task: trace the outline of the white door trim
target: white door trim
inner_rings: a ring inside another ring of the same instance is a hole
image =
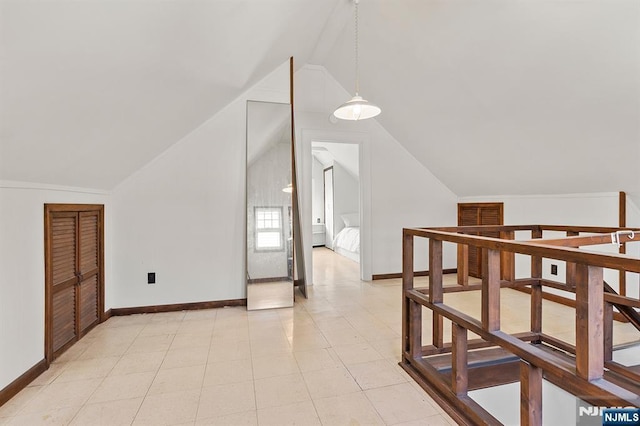
[[[363,132],[350,132],[315,129],[301,129],[301,137],[297,144],[297,164],[300,165],[298,178],[301,185],[300,193],[301,219],[303,241],[312,242],[312,142],[350,143],[359,145],[359,178],[360,216],[361,231],[360,240],[360,279],[367,281],[372,280],[372,251],[371,224],[372,220],[371,207],[371,159],[370,136]],[[307,266],[307,284],[313,284],[312,244],[305,244],[304,252],[305,262]]]

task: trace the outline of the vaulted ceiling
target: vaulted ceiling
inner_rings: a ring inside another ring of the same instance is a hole
[[[360,0],[360,94],[384,108],[378,121],[412,154],[459,196],[625,191],[640,194],[640,6],[637,0]],[[127,1],[1,0],[0,5],[0,179],[33,181],[78,186],[77,176],[82,176],[83,186],[108,189],[175,143],[292,55],[298,66],[308,63],[323,65],[345,89],[353,93],[354,69],[352,0],[235,0]]]
[[[63,0],[1,0],[0,5],[0,179],[38,182],[109,189],[196,128],[293,55],[300,65],[306,62],[318,43],[328,18],[339,0],[128,0],[124,1],[104,0],[73,1]]]
[[[383,107],[379,122],[418,159],[459,196],[474,195],[570,193],[612,191],[640,192],[640,13],[640,2],[635,0],[461,1],[426,1],[422,0],[380,1],[363,0],[360,7],[361,91],[363,96]],[[352,35],[347,29],[324,65],[340,83],[352,90],[353,70],[343,64],[352,63]]]

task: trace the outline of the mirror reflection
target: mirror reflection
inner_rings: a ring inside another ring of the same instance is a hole
[[[246,214],[247,309],[252,310],[293,306],[294,281],[292,207],[291,122],[289,104],[252,101],[247,101],[247,159],[246,182],[247,187]]]

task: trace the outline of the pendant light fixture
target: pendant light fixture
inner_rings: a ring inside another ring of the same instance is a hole
[[[368,102],[359,95],[359,49],[358,26],[358,8],[359,0],[353,0],[355,8],[355,63],[356,67],[355,88],[355,96],[351,99],[336,109],[333,114],[337,118],[345,120],[361,120],[375,117],[381,113],[381,109],[377,106]]]

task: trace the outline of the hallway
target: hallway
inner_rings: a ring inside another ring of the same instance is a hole
[[[400,279],[365,282],[358,279],[359,265],[324,248],[317,248],[313,250],[315,283],[308,288],[309,300],[298,296],[294,308],[247,312],[244,307],[113,317],[93,330],[52,364],[50,369],[0,409],[0,425],[287,425],[449,425],[454,423],[397,364],[400,359],[401,311]],[[544,332],[573,341],[575,326],[573,310],[564,306],[544,301]],[[509,289],[502,289],[503,312],[511,319],[503,325],[506,332],[515,332],[528,327],[528,318],[520,315],[529,300],[528,295]],[[447,293],[446,300],[473,316],[479,316],[479,292]],[[614,323],[615,344],[637,340],[637,332],[630,324]],[[431,322],[425,316],[425,336]],[[450,338],[450,327],[445,326],[445,337]],[[445,277],[452,285],[455,275]]]
[[[358,264],[324,249],[314,249],[316,285],[309,287],[309,300],[298,297],[294,308],[248,312],[243,308],[233,308],[113,317],[97,327],[51,365],[50,369],[0,409],[0,425],[161,425],[281,425],[404,424],[449,425],[448,416],[398,367],[400,343],[400,294],[397,282],[363,282],[358,279]]]

